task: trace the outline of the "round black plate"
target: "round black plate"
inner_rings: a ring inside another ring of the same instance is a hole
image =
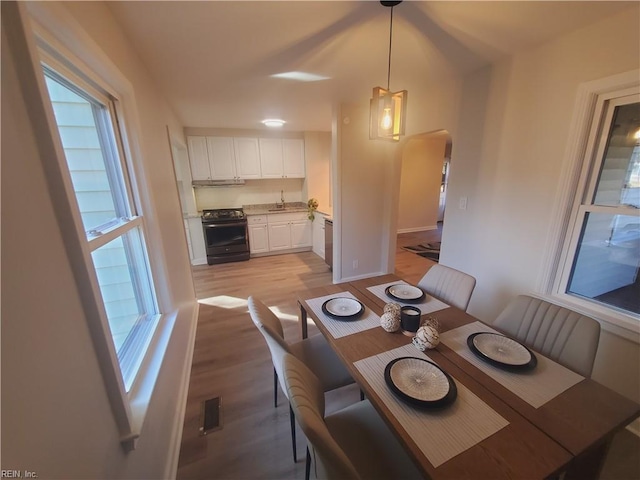
[[[467,339],[467,345],[474,354],[483,360],[490,364],[503,369],[511,371],[526,371],[534,369],[537,365],[537,359],[534,353],[529,349],[527,347],[512,339],[511,340],[519,344],[528,351],[531,356],[530,360],[526,363],[520,364],[515,364],[505,363],[492,358],[477,348],[473,340],[477,335],[487,335],[487,334],[505,337],[504,335],[496,334],[489,332],[479,332],[470,335]]]
[[[403,284],[395,284],[389,286],[385,288],[385,294],[392,299],[399,302],[412,304],[413,303],[421,303],[425,296],[425,292],[421,288],[411,285],[408,286],[419,289],[423,293],[419,297],[411,299],[406,299],[395,296],[390,291],[392,288]]]
[[[357,302],[360,306],[360,310],[352,315],[337,315],[331,312],[326,308],[326,304],[332,301],[336,300],[336,298],[330,299],[324,302],[321,308],[323,313],[329,317],[336,320],[345,321],[350,321],[358,319],[361,316],[365,309],[364,305],[358,300],[347,297],[339,297],[342,298],[347,298],[353,302]]]
[[[442,408],[447,406],[454,402],[457,397],[457,388],[455,382],[451,376],[434,363],[427,360],[414,357],[401,357],[391,361],[385,368],[384,377],[387,384],[394,394],[404,401],[416,407],[428,409]],[[395,383],[391,377],[391,370],[394,364],[402,360],[412,359],[424,362],[442,372],[448,381],[449,387],[448,391],[444,397],[432,401],[416,398],[406,393]]]

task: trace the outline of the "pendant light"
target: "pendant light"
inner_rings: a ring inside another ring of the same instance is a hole
[[[391,50],[392,44],[393,7],[402,2],[401,1],[379,1],[383,6],[390,7],[390,25],[389,46],[388,65],[387,88],[377,87],[373,88],[373,97],[370,101],[370,139],[383,139],[393,141],[399,141],[401,135],[405,134],[405,123],[408,93],[406,90],[395,92],[390,91]]]

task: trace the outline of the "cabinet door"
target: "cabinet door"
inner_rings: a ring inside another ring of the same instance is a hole
[[[269,223],[268,227],[269,229],[269,245],[270,251],[285,250],[291,248],[291,227],[290,222],[279,222],[275,223]]]
[[[206,137],[210,163],[211,175],[211,179],[216,180],[232,180],[236,178],[236,172],[233,137]]]
[[[325,217],[322,215],[316,212],[314,221],[312,223],[312,251],[323,259],[324,259],[325,255],[325,238],[324,225]]]
[[[263,253],[269,251],[269,238],[267,224],[257,224],[255,225],[249,225],[248,229],[249,233],[250,253]]]
[[[312,246],[312,230],[311,221],[307,220],[302,221],[295,221],[291,222],[291,248],[305,247]]]
[[[261,168],[262,172],[262,178],[283,178],[283,156],[282,139],[264,138],[259,139]]]
[[[188,144],[189,162],[190,160],[192,179],[195,180],[210,180],[211,178],[207,145],[207,141],[206,137],[195,137],[189,136],[187,139]]]
[[[283,173],[285,178],[305,178],[305,162],[304,141],[301,139],[282,139],[283,161]]]
[[[193,265],[207,264],[203,227],[200,218],[189,218],[188,221],[190,237],[193,255],[192,262]]]
[[[252,179],[261,178],[261,172],[259,146],[257,138],[244,138],[234,138],[235,155],[236,163],[236,169],[237,177],[243,179]]]

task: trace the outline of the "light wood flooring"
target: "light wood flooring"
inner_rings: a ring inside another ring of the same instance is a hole
[[[178,479],[263,479],[267,480],[304,478],[305,439],[298,427],[298,463],[293,463],[290,439],[288,403],[280,391],[278,408],[273,407],[273,370],[269,352],[264,340],[251,321],[245,302],[250,295],[258,297],[275,311],[284,323],[286,339],[293,342],[301,338],[297,320],[298,312],[294,292],[331,283],[331,273],[323,260],[311,252],[257,258],[244,262],[194,267],[193,272],[200,309],[178,470]],[[434,262],[404,250],[400,247],[440,240],[440,229],[420,233],[399,235],[396,259],[396,273],[411,282],[417,282]],[[202,402],[213,397],[222,397],[222,428],[205,436],[199,436]],[[352,385],[326,395],[328,413],[359,400],[359,389]],[[625,477],[633,472],[626,467],[630,460],[614,460],[615,467],[623,467],[602,478],[625,480],[640,477],[640,470],[635,477]],[[617,452],[625,459],[638,448],[624,441],[622,446],[612,448],[612,455]],[[311,324],[309,334],[320,334]]]

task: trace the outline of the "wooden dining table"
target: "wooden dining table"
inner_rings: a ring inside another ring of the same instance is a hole
[[[564,472],[567,479],[596,479],[614,434],[640,415],[640,405],[588,378],[579,377],[574,384],[540,405],[534,406],[443,342],[433,349],[425,351],[426,357],[451,376],[466,399],[470,398],[485,411],[502,420],[502,427],[471,445],[465,445],[462,450],[444,461],[435,461],[430,449],[438,449],[439,445],[430,445],[430,436],[421,436],[399,413],[409,408],[403,400],[389,395],[377,380],[363,369],[364,364],[390,352],[411,352],[410,356],[420,357],[424,354],[411,345],[411,338],[399,332],[389,333],[378,325],[338,337],[325,324],[317,308],[317,300],[348,295],[360,301],[371,320],[382,315],[385,304],[394,301],[375,294],[371,288],[393,282],[401,283],[403,279],[391,274],[297,292],[302,337],[307,338],[309,317],[348,369],[362,390],[425,476],[434,479],[461,479],[552,478]],[[437,311],[429,312],[429,316],[437,318],[441,335],[475,325],[478,319],[454,307],[442,303]],[[468,428],[470,433],[479,430],[486,414],[474,417],[465,416],[458,428]],[[456,419],[441,413],[420,413],[430,425],[437,426],[440,419],[455,423]],[[554,363],[535,351],[536,358]],[[555,363],[554,368],[564,370]],[[489,331],[491,326],[482,324]]]

